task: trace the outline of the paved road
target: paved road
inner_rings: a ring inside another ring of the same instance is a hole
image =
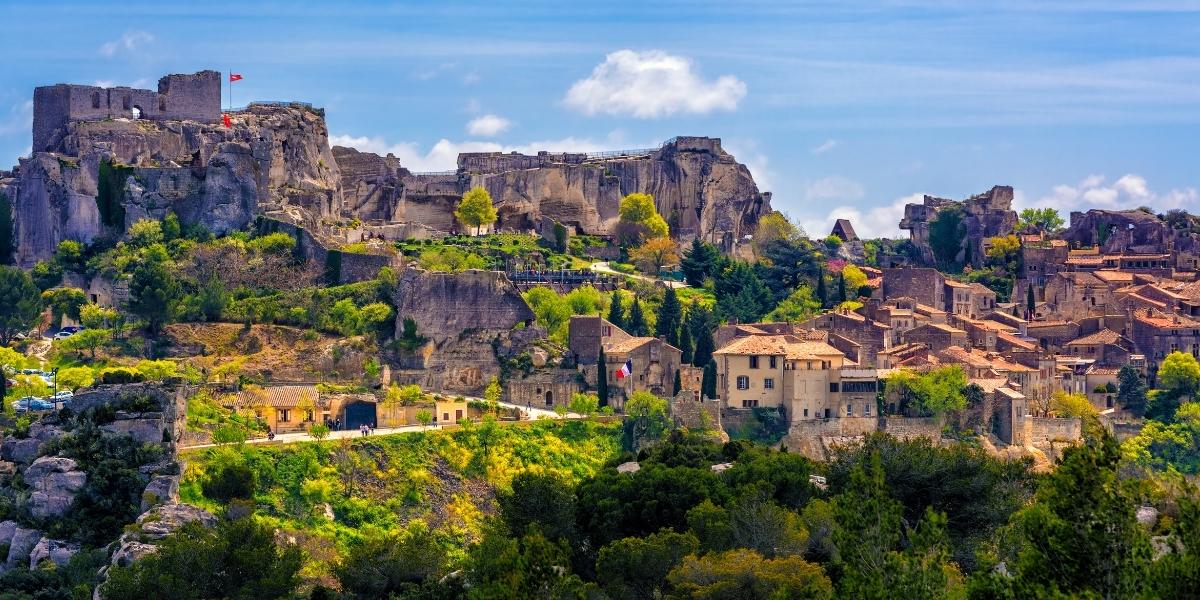
[[[635,278],[653,283],[662,283],[670,287],[678,289],[688,287],[687,282],[660,279],[639,274],[629,274],[621,272],[611,268],[608,262],[595,262],[590,267],[594,272]]]
[[[247,440],[247,444],[282,443],[290,443],[316,440],[312,436],[305,432],[277,434],[273,441],[264,437]],[[516,408],[529,415],[531,419],[548,418],[556,419],[563,418],[553,411],[540,408],[528,408],[509,403],[501,402],[500,406],[508,408]],[[393,428],[379,428],[372,431],[371,435],[384,435],[435,430],[439,428],[433,425],[426,427],[418,425]],[[363,437],[359,430],[337,430],[331,431],[327,439],[339,439]],[[216,444],[201,444],[197,445],[182,446],[186,449],[199,449],[216,447]],[[568,412],[565,418],[570,419],[582,418],[577,414]],[[478,398],[467,398],[470,400]]]

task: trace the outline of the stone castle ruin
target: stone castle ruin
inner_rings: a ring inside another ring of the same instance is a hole
[[[547,218],[574,230],[570,233],[606,236],[614,234],[621,197],[632,192],[650,193],[680,243],[699,237],[735,253],[754,232],[760,216],[770,211],[770,193],[759,191],[748,169],[722,148],[719,138],[679,136],[654,149],[600,153],[463,153],[454,172],[414,174],[395,158],[340,147],[330,148],[323,110],[304,103],[256,103],[230,112],[232,127],[221,124],[221,75],[215,70],[160,78],[158,91],[61,84],[36,88],[34,99],[33,153],[10,172],[0,171],[0,192],[12,203],[15,262],[27,267],[50,256],[61,240],[84,241],[121,236],[136,220],[176,214],[184,224],[200,224],[216,234],[243,229],[261,216],[303,228],[328,249],[369,238],[395,239],[445,236],[462,230],[452,215],[463,193],[477,185],[490,191],[499,213],[498,231],[532,232]]]
[[[92,86],[66,84],[38,87],[34,93],[33,152],[51,151],[67,124],[73,121],[98,121],[117,118],[147,119],[161,121],[193,121],[213,123],[221,118],[221,73],[209,70],[191,74],[177,74],[164,76],[159,80],[158,91],[122,87],[104,88]]]

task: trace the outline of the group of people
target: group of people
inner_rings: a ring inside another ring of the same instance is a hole
[[[365,437],[370,435],[374,428],[373,425],[363,424],[359,426],[359,431],[361,436]]]

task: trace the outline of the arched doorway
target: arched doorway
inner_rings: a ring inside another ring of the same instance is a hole
[[[545,393],[545,400],[546,406],[553,406],[553,396],[552,391],[548,390]]]
[[[142,108],[140,106],[134,105],[131,110],[132,115],[132,119],[137,120],[142,118],[143,112]]]

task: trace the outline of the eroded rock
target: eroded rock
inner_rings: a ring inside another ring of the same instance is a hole
[[[31,551],[28,558],[30,569],[37,568],[43,561],[48,560],[60,567],[66,566],[70,560],[80,549],[80,545],[59,540],[54,540],[47,538],[41,538]]]
[[[186,504],[172,503],[155,507],[140,516],[133,527],[129,528],[119,541],[118,546],[111,559],[111,564],[126,566],[146,555],[156,551],[156,542],[191,522],[199,522],[208,528],[217,524],[217,517],[200,508]]]
[[[33,490],[25,504],[33,518],[46,518],[60,516],[69,511],[77,495],[87,483],[87,474],[77,468],[77,464],[74,460],[62,457],[41,457],[33,462],[25,471],[24,476],[25,483]]]

